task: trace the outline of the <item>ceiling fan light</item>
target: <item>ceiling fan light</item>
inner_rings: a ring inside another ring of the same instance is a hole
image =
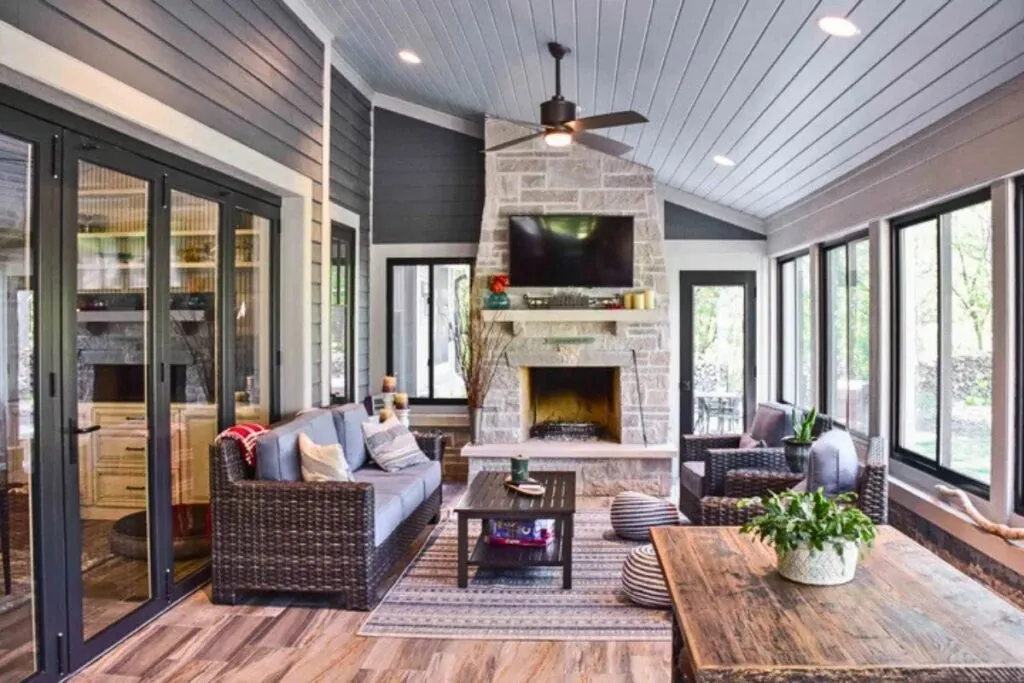
[[[573,140],[573,138],[570,132],[558,130],[545,132],[544,138],[546,145],[553,147],[564,147],[570,145]]]

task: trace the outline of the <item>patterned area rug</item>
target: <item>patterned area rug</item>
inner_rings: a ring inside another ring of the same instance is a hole
[[[631,549],[642,544],[620,539],[612,533],[607,509],[579,510],[575,522],[573,588],[567,592],[561,588],[561,568],[526,568],[515,570],[470,569],[469,587],[464,589],[457,588],[457,527],[454,517],[442,526],[425,545],[424,550],[366,620],[359,633],[363,636],[459,639],[619,641],[670,641],[671,625],[668,611],[638,607],[623,597],[621,589],[621,567]],[[480,527],[470,523],[471,548]]]

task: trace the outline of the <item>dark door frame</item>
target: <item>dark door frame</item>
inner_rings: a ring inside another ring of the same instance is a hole
[[[680,366],[679,385],[680,401],[679,418],[680,434],[693,433],[694,398],[693,383],[693,286],[742,286],[744,290],[744,305],[746,322],[744,336],[744,427],[748,427],[754,413],[756,397],[756,271],[680,271],[679,333],[680,353]]]
[[[337,221],[331,221],[331,251],[330,266],[332,270],[338,265],[338,261],[334,256],[333,246],[335,241],[344,243],[347,247],[347,272],[345,293],[347,298],[346,309],[348,316],[346,346],[346,361],[345,376],[346,395],[340,396],[330,395],[331,403],[346,403],[358,400],[355,394],[355,327],[354,323],[356,279],[356,265],[359,257],[356,251],[356,239],[357,229]],[[330,319],[330,328],[328,334],[328,348],[333,342],[333,315]],[[329,309],[333,308],[334,291],[332,290],[329,297]],[[329,282],[333,282],[333,271],[329,277]],[[329,371],[329,378],[334,373]]]

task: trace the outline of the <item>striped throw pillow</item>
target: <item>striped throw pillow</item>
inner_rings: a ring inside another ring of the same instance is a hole
[[[631,552],[623,566],[621,578],[623,586],[623,594],[634,603],[642,606],[658,608],[663,608],[671,606],[671,601],[657,557],[652,545],[644,545],[635,549]]]
[[[332,444],[319,445],[313,442],[311,438],[304,433],[300,433],[298,442],[300,451],[301,469],[303,480],[316,482],[335,481],[345,482],[353,480],[346,460],[341,445],[336,443]]]
[[[396,472],[404,468],[431,462],[420,449],[413,434],[396,418],[392,417],[382,423],[370,420],[362,424],[367,450],[370,456],[380,468],[388,472]]]
[[[611,524],[618,536],[634,540],[650,540],[649,528],[656,526],[673,526],[680,523],[679,512],[672,503],[664,499],[637,492],[627,491],[617,495],[612,504],[610,512]]]

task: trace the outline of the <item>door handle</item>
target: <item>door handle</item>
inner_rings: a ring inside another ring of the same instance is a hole
[[[79,428],[77,421],[73,418],[68,419],[68,427],[67,432],[69,436],[73,436],[94,433],[100,429],[100,425],[94,425],[84,428]],[[79,454],[78,442],[78,438],[68,439],[69,461],[70,466],[77,466]]]
[[[75,433],[81,435],[93,433],[99,431],[101,427],[100,425],[92,425],[85,428],[81,428],[75,427]]]
[[[692,385],[691,381],[687,380],[683,380],[681,384],[682,384],[682,391],[686,392],[690,392],[692,389]]]

